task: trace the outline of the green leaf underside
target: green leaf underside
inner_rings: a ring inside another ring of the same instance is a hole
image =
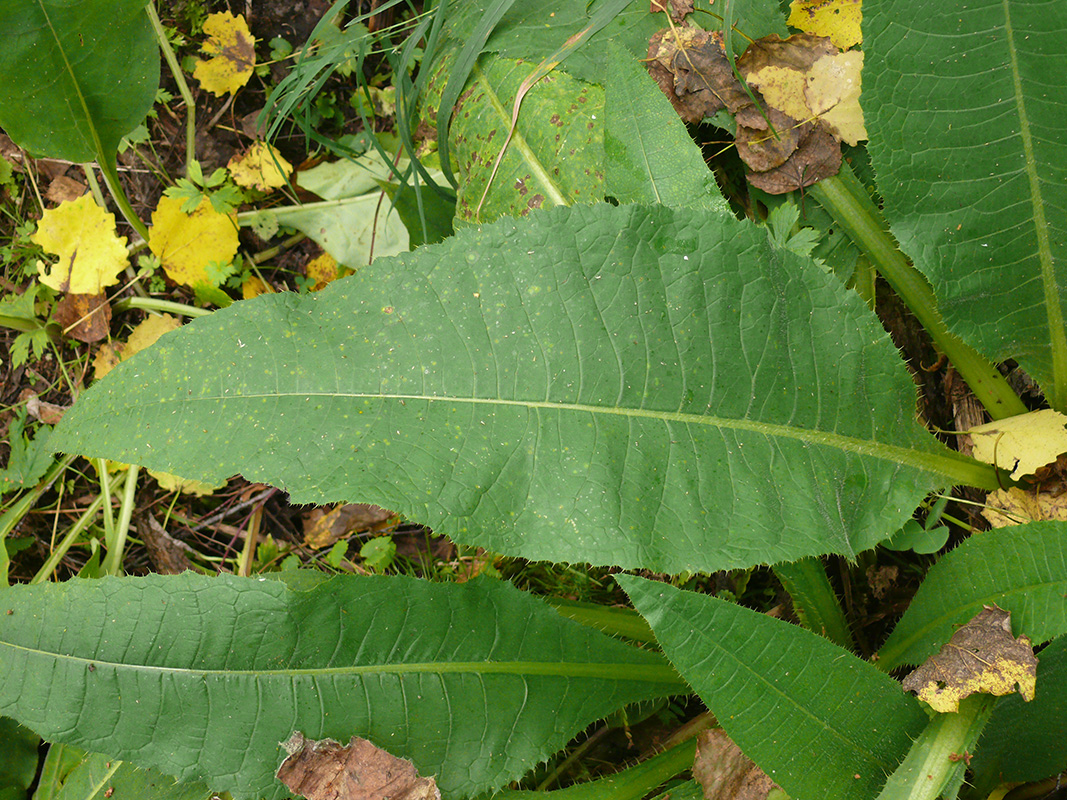
[[[489,57],[475,66],[469,87],[457,102],[449,135],[461,182],[457,189],[456,222],[491,221],[503,215],[526,216],[534,210],[579,202],[591,203],[603,197],[603,90],[597,86],[583,83],[564,73],[554,73],[540,80],[524,97],[515,131],[494,176],[494,168],[511,126],[514,99],[521,84],[536,67],[534,63]],[[479,211],[479,207],[488,184],[489,190]]]
[[[986,796],[998,785],[1005,782],[1036,781],[1057,773],[1067,764],[1067,738],[1053,733],[1062,729],[1062,722],[1067,712],[1067,637],[1061,636],[1039,653],[1035,701],[1025,702],[1018,693],[1007,696],[998,701],[987,730],[997,732],[982,738],[975,754],[973,784],[979,797]]]
[[[666,655],[699,695],[735,743],[792,797],[828,797],[861,800],[873,798],[928,721],[917,702],[902,691],[898,683],[831,642],[803,629],[722,600],[627,575],[616,577],[653,629]]]
[[[994,604],[1011,612],[1013,634],[1029,636],[1036,644],[1067,633],[1067,522],[1035,522],[1025,525],[998,529],[973,536],[938,561],[928,574],[904,615],[880,651],[879,666],[887,671],[904,664],[919,664],[939,650],[957,628],[967,622],[986,605]]]
[[[911,0],[875,3],[864,13],[865,61],[863,98],[872,157],[889,220],[904,252],[931,278],[946,322],[963,338],[998,360],[1014,356],[1040,382],[1054,407],[1064,410],[1067,403],[1067,331],[1064,326],[1063,287],[1067,285],[1067,145],[1062,133],[1067,107],[1067,83],[1052,78],[1067,73],[1067,5],[1055,0],[986,0],[929,4]]]
[[[120,139],[136,127],[152,106],[160,74],[158,45],[141,0],[27,0],[0,4],[0,29],[5,33],[0,55],[0,124],[15,142],[37,154],[84,163],[116,152]]]
[[[914,388],[886,335],[861,301],[807,260],[771,249],[764,232],[746,223],[682,210],[600,205],[553,209],[521,221],[503,220],[394,259],[383,259],[313,296],[276,295],[238,304],[186,326],[124,364],[79,400],[53,435],[53,446],[211,481],[235,474],[281,486],[299,503],[359,500],[391,508],[459,541],[529,558],[642,567],[666,571],[722,569],[830,552],[851,554],[870,547],[900,527],[927,490],[949,483],[964,461],[929,437],[913,418]]]
[[[362,736],[397,755],[410,758],[423,774],[435,774],[442,791],[461,798],[493,789],[517,777],[563,745],[584,726],[627,703],[685,691],[685,687],[660,657],[631,647],[568,620],[502,581],[480,580],[461,585],[436,585],[404,578],[336,578],[306,592],[292,591],[280,582],[222,577],[186,575],[91,581],[11,588],[0,603],[0,709],[50,739],[74,743],[185,779],[204,779],[239,798],[288,796],[272,775],[284,756],[280,744],[296,729],[311,738]]]

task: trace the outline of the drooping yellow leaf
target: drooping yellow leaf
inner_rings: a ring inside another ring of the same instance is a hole
[[[1048,408],[989,423],[972,429],[973,454],[976,459],[1010,471],[1013,479],[1032,474],[1039,468],[1054,462],[1060,454],[1067,453],[1067,416]]]
[[[255,275],[250,275],[242,284],[242,298],[246,300],[251,299],[262,294],[269,293],[273,291],[262,279]]]
[[[229,264],[238,251],[238,232],[235,214],[226,215],[216,212],[208,199],[204,198],[190,216],[181,211],[182,199],[163,196],[152,216],[153,225],[149,238],[150,249],[160,259],[166,273],[175,282],[190,286],[210,283],[206,269],[210,263]]]
[[[843,50],[863,41],[861,28],[862,12],[860,0],[793,0],[790,6],[791,12],[788,21],[790,26],[809,33],[830,38],[834,45]]]
[[[149,316],[134,328],[126,342],[115,342],[101,347],[94,361],[94,377],[99,380],[121,362],[154,343],[162,335],[181,326],[180,319],[168,314]]]
[[[242,15],[234,16],[228,12],[209,14],[202,30],[209,36],[200,49],[210,58],[198,62],[194,71],[194,75],[204,89],[218,96],[235,93],[248,82],[255,66],[255,42]]]
[[[306,266],[307,277],[315,281],[311,291],[317,291],[322,289],[340,276],[337,261],[328,253],[324,253],[309,261]],[[345,268],[343,274],[351,274],[352,270]]]
[[[805,96],[812,112],[821,118],[843,142],[853,146],[868,138],[862,109],[859,102],[864,54],[858,51],[852,51],[830,56],[825,56],[814,63],[808,74]]]
[[[151,470],[146,471],[153,477],[164,491],[201,496],[209,495],[226,485],[227,481],[213,485],[190,479],[187,479],[168,473]]]
[[[49,272],[44,264],[38,263],[38,272],[41,282],[55,290],[75,294],[100,295],[104,287],[117,284],[119,274],[128,264],[126,238],[117,236],[115,217],[97,205],[90,194],[75,200],[61,203],[57,208],[45,211],[31,240],[48,252],[58,255],[60,260]]]
[[[807,82],[805,73],[795,69],[777,66],[766,66],[746,76],[748,84],[759,89],[762,95],[769,105],[781,111],[786,115],[802,122],[810,120],[814,115],[807,102],[805,94]]]
[[[235,183],[243,187],[250,188],[265,192],[285,186],[288,177],[292,171],[292,165],[283,158],[278,150],[267,142],[259,141],[253,144],[246,153],[237,155],[231,158],[227,165]]]

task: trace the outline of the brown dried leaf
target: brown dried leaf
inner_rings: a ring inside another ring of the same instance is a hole
[[[396,515],[392,512],[370,504],[348,504],[336,506],[334,509],[314,508],[307,513],[304,520],[304,541],[310,548],[319,549],[330,546],[344,537],[358,532],[379,530],[396,523]]]
[[[738,59],[737,68],[746,81],[750,80],[750,76],[768,66],[792,69],[801,72],[808,72],[815,63],[824,56],[835,55],[839,52],[829,39],[805,33],[799,33],[782,40],[777,34],[769,35],[753,42]]]
[[[53,318],[64,330],[67,335],[76,340],[88,343],[99,341],[107,337],[111,319],[111,309],[105,294],[67,294],[56,305]]]
[[[994,606],[985,606],[972,620],[955,632],[942,649],[904,679],[902,688],[914,693],[937,711],[945,713],[958,711],[959,701],[975,693],[984,693],[998,696],[1014,693],[1016,685],[1024,700],[1031,701],[1035,694],[1037,658],[1033,654],[1030,640],[1024,636],[1013,639],[1009,612]]]
[[[394,756],[359,737],[352,737],[347,747],[332,739],[308,740],[297,730],[283,746],[289,754],[277,771],[277,778],[292,791],[310,800],[440,800],[440,793],[432,777],[420,777],[412,762]]]
[[[164,529],[150,512],[146,512],[141,518],[141,523],[138,527],[138,532],[144,542],[155,571],[161,574],[178,574],[192,568],[192,564],[187,554],[193,550],[190,546],[174,538]]]
[[[651,0],[650,5],[650,13],[661,13],[669,10],[671,19],[676,23],[680,23],[686,15],[694,12],[694,4],[693,0]]]
[[[803,133],[799,146],[785,163],[771,171],[750,173],[747,178],[752,185],[771,194],[780,194],[809,186],[824,178],[835,175],[839,171],[842,157],[840,143],[821,123],[817,123]]]
[[[702,786],[705,800],[765,800],[772,790],[779,788],[764,772],[742,753],[722,729],[712,729],[700,734],[697,741],[697,750],[692,772],[694,777]]]
[[[802,124],[774,108],[766,108],[767,116],[774,128],[773,133],[760,113],[753,106],[737,115],[736,147],[739,155],[749,168],[755,172],[766,172],[782,165],[790,158],[797,149],[804,135],[810,134],[811,123]]]
[[[722,35],[719,31],[709,32],[694,28],[683,27],[659,31],[651,38],[648,53],[648,70],[683,119],[688,122],[698,122],[724,108],[733,113],[752,103],[737,80],[725,52]]]

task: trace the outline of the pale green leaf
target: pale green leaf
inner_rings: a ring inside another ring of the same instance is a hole
[[[442,792],[457,799],[493,789],[515,778],[559,748],[586,725],[627,703],[685,691],[685,686],[659,656],[627,646],[567,619],[503,582],[483,579],[460,585],[437,585],[405,578],[334,578],[306,591],[295,591],[279,581],[185,575],[95,580],[8,588],[0,601],[0,710],[53,741],[67,742],[187,780],[204,780],[238,798],[282,798],[288,793],[273,776],[284,755],[280,744],[298,729],[310,738],[363,736],[395,755],[410,758],[423,774],[435,774]]]
[[[36,800],[42,800],[46,797],[50,800],[209,800],[215,795],[206,785],[196,782],[180,782],[151,770],[140,770],[130,764],[99,753],[82,753],[82,757],[72,769],[62,775],[62,782],[57,785],[39,784]]]
[[[762,229],[725,217],[690,210],[601,205],[557,209],[462,232],[451,240],[374,264],[310,297],[281,294],[258,297],[196,321],[123,364],[81,397],[52,436],[55,449],[109,457],[212,483],[236,473],[285,488],[295,502],[369,501],[426,523],[455,540],[529,558],[706,571],[833,552],[854,555],[898,530],[928,490],[973,478],[994,485],[989,468],[949,452],[914,421],[914,387],[888,337],[863,303],[810,261],[772,247]]]
[[[711,596],[683,591],[665,584],[621,574],[616,578],[653,629],[665,654],[715,715],[732,741],[792,797],[825,797],[840,800],[868,800],[875,795],[929,720],[916,701],[901,690],[898,683],[827,639],[795,626]]]
[[[973,536],[938,561],[928,574],[908,609],[879,653],[879,666],[887,671],[905,664],[919,664],[937,652],[959,626],[969,621],[986,605],[994,604],[1010,612],[1014,636],[1027,635],[1037,644],[1067,632],[1067,522],[1035,522],[1025,525],[996,529]]]
[[[918,0],[891,0],[864,6],[865,55],[863,99],[873,161],[888,220],[905,253],[930,278],[946,321],[959,336],[997,360],[1015,357],[1042,386],[1054,407],[1067,411],[1067,334],[1063,305],[1067,279],[1067,139],[1063,134],[1067,103],[1067,83],[1057,77],[1067,74],[1067,3],[1012,0],[956,0],[932,4]]]
[[[122,137],[143,121],[154,100],[160,73],[159,49],[142,0],[21,0],[0,4],[0,29],[5,37],[0,52],[0,125],[15,142],[37,154],[83,163],[114,154]]]

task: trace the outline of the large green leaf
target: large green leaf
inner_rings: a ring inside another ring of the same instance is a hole
[[[442,791],[459,798],[500,787],[555,751],[583,727],[628,702],[664,696],[687,688],[659,656],[630,647],[564,618],[502,581],[480,580],[461,585],[437,585],[404,578],[336,578],[303,592],[274,581],[185,575],[11,587],[0,598],[0,710],[50,739],[77,744],[243,797],[280,798],[288,794],[273,774],[284,756],[280,743],[298,729],[311,738],[363,736],[396,755],[410,758],[423,774],[436,774]]]
[[[735,743],[792,797],[824,797],[842,800],[870,800],[910,749],[912,740],[929,721],[915,700],[902,691],[898,682],[824,638],[803,629],[723,600],[622,574],[616,578],[653,629],[666,655],[699,695]]]
[[[25,800],[28,789],[34,781],[37,772],[39,736],[18,724],[15,720],[5,717],[0,717],[0,800]]]
[[[35,153],[78,162],[90,161],[116,152],[120,139],[142,122],[151,107],[159,81],[159,50],[142,0],[21,0],[0,4],[0,25],[4,38],[0,53],[0,125],[17,143]]]
[[[908,609],[880,651],[878,664],[887,671],[903,664],[918,664],[937,652],[959,626],[966,623],[986,605],[994,604],[1011,612],[1013,633],[1028,635],[1036,644],[1067,633],[1067,524],[1060,522],[1036,522],[1025,525],[998,529],[974,536],[940,559],[928,574]]]
[[[1033,781],[1057,774],[1067,766],[1067,738],[1055,732],[1063,730],[1063,721],[1067,715],[1067,636],[1061,636],[1039,653],[1035,699],[1025,703],[1019,694],[1012,694],[999,700],[989,724],[990,734],[981,739],[974,759],[972,783],[975,787],[975,796],[986,797],[999,783]]]
[[[863,98],[871,152],[887,216],[904,252],[931,278],[946,322],[963,338],[995,358],[1017,357],[1041,384],[1055,407],[1067,410],[1067,333],[1064,323],[1064,289],[1067,285],[1067,143],[1062,124],[1067,112],[1067,83],[1057,77],[1067,74],[1067,3],[1026,0],[955,0],[932,4],[918,0],[887,0],[864,8],[865,55]]]
[[[915,422],[914,387],[887,335],[860,300],[807,259],[771,247],[763,230],[734,219],[695,211],[600,205],[556,209],[463,232],[446,242],[374,264],[312,296],[274,295],[239,304],[186,326],[122,365],[76,403],[50,440],[56,449],[99,455],[209,481],[236,474],[284,487],[298,503],[360,498],[402,512],[459,541],[530,558],[645,567],[666,571],[717,569],[867,549],[900,527],[925,493],[936,486],[973,479],[995,485],[988,468],[948,451]]]

